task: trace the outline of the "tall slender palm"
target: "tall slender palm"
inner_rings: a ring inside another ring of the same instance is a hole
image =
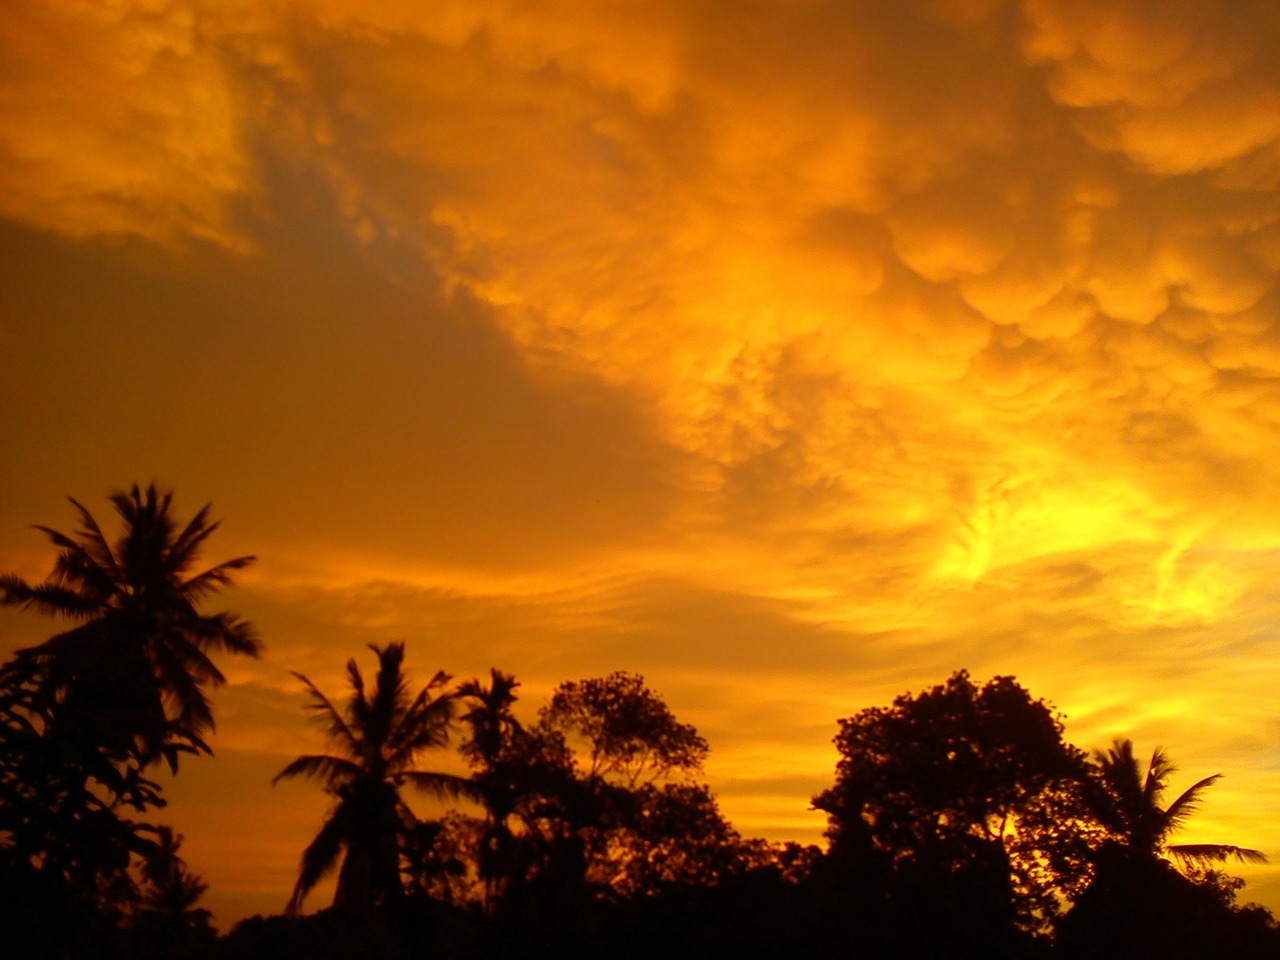
[[[318,779],[335,799],[316,836],[303,853],[299,876],[286,912],[297,914],[307,893],[341,861],[334,905],[362,914],[404,894],[399,872],[404,839],[418,821],[399,793],[404,784],[443,798],[474,795],[474,789],[464,777],[414,769],[421,752],[446,746],[453,719],[455,695],[443,690],[450,678],[441,671],[415,696],[411,696],[408,680],[403,670],[404,644],[395,642],[385,648],[371,647],[380,662],[373,690],[366,692],[364,679],[354,658],[346,664],[350,694],[342,712],[306,677],[297,673],[311,697],[309,708],[335,748],[335,753],[301,756],[284,768],[272,782],[301,776]]]
[[[512,834],[508,822],[513,813],[521,785],[514,781],[509,763],[504,763],[504,754],[509,756],[514,739],[525,732],[511,710],[516,700],[515,690],[520,684],[513,676],[491,667],[491,678],[487,685],[475,678],[459,687],[458,696],[471,702],[470,709],[461,716],[470,729],[470,736],[462,751],[477,771],[473,779],[486,812],[478,866],[484,889],[485,904],[491,909],[495,905],[504,876],[510,868]]]
[[[1220,773],[1204,778],[1191,786],[1166,807],[1161,806],[1160,801],[1176,768],[1162,748],[1155,748],[1144,777],[1135,756],[1132,740],[1115,740],[1110,750],[1094,754],[1102,788],[1094,794],[1092,806],[1096,817],[1112,834],[1127,853],[1146,858],[1159,858],[1167,854],[1184,865],[1203,866],[1232,859],[1254,863],[1266,862],[1265,855],[1256,850],[1225,844],[1168,844],[1167,839],[1202,805],[1204,792],[1221,777]]]
[[[232,573],[249,565],[255,558],[243,555],[195,573],[199,549],[220,524],[208,522],[209,504],[182,527],[171,514],[172,493],[159,493],[153,483],[143,492],[137,485],[109,497],[124,526],[113,544],[86,507],[69,497],[79,515],[80,527],[71,535],[37,525],[60,550],[49,577],[34,585],[13,574],[0,576],[0,602],[72,620],[76,625],[38,646],[19,651],[18,661],[39,673],[59,705],[58,716],[67,728],[91,728],[100,746],[132,753],[146,763],[164,754],[175,767],[177,749],[209,751],[201,737],[215,726],[205,688],[226,682],[209,653],[219,650],[256,657],[261,647],[250,625],[227,613],[203,614],[197,609],[201,599],[231,582]]]

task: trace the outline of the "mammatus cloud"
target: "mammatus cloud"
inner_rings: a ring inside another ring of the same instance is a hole
[[[1089,747],[1121,734],[1168,745],[1191,771],[1228,772],[1237,796],[1276,796],[1271,574],[1280,536],[1273,506],[1280,424],[1280,103],[1274,3],[945,0],[899,4],[464,2],[135,3],[16,0],[0,23],[0,209],[14,238],[8,308],[5,442],[29,467],[9,499],[12,529],[47,517],[48,489],[90,497],[141,470],[208,492],[262,562],[248,586],[273,655],[243,677],[270,716],[290,666],[333,671],[362,644],[404,634],[426,660],[457,670],[514,669],[533,690],[622,665],[646,671],[711,737],[726,802],[747,829],[792,823],[779,797],[803,809],[838,716],[937,681],[957,667],[1017,676],[1070,714],[1069,734]],[[279,749],[276,739],[229,721],[223,733],[245,756]],[[1225,829],[1267,830],[1225,791],[1213,803]],[[14,534],[10,567],[36,563]],[[132,440],[109,440],[113,421],[137,424]],[[1280,835],[1245,839],[1280,850]]]

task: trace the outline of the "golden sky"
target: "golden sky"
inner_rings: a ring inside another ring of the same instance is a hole
[[[708,780],[743,833],[816,841],[824,823],[807,802],[833,780],[836,719],[968,668],[977,679],[1008,673],[1066,713],[1068,738],[1087,749],[1132,736],[1142,753],[1164,744],[1186,771],[1175,787],[1224,773],[1184,840],[1280,847],[1280,7],[1272,0],[898,0],[381,0],[7,0],[0,21],[0,569],[43,577],[53,551],[29,523],[73,527],[67,493],[109,516],[106,493],[135,481],[172,485],[183,517],[210,500],[223,523],[207,557],[261,556],[222,604],[257,622],[268,649],[259,663],[228,662],[213,761],[191,764],[172,786],[169,811],[221,924],[282,907],[325,798],[310,784],[268,785],[289,758],[318,748],[292,669],[338,694],[346,658],[403,637],[416,675],[515,672],[528,716],[559,680],[636,670],[712,743]],[[47,637],[50,622],[3,610],[3,650]],[[1249,869],[1246,895],[1280,911],[1280,867]]]

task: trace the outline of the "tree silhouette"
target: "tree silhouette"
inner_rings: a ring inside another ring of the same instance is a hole
[[[461,718],[471,731],[461,751],[475,770],[473,781],[482,799],[486,814],[480,837],[477,867],[483,886],[485,906],[492,909],[505,882],[514,870],[514,840],[509,822],[516,809],[518,795],[523,785],[513,781],[513,753],[517,747],[515,741],[525,739],[525,731],[512,712],[519,683],[514,677],[495,668],[490,670],[490,682],[486,685],[476,678],[458,687],[457,695],[460,699],[470,701],[471,705]]]
[[[561,790],[559,796],[546,795],[542,805],[530,807],[541,816],[526,818],[548,842],[543,847],[552,855],[542,870],[567,888],[577,885],[580,894],[614,898],[650,893],[664,885],[716,881],[738,856],[737,835],[724,820],[708,788],[695,785],[691,778],[701,771],[709,746],[692,725],[680,722],[660,696],[638,675],[619,670],[607,676],[561,683],[540,713],[537,733],[568,762],[568,776],[547,781]]]
[[[643,677],[618,670],[608,676],[561,683],[540,715],[540,725],[563,735],[567,740],[586,744],[587,777],[614,778],[630,788],[664,779],[675,773],[689,774],[700,770],[709,747],[693,726],[679,722],[661,697],[646,686]]]
[[[0,576],[0,603],[68,619],[74,625],[40,645],[19,651],[0,671],[0,897],[39,930],[47,956],[98,956],[122,948],[120,939],[132,921],[134,945],[141,950],[158,914],[152,896],[165,869],[176,878],[176,844],[164,829],[126,816],[164,806],[159,785],[144,775],[147,767],[163,757],[175,772],[181,752],[210,752],[204,738],[214,725],[206,690],[225,681],[210,655],[217,650],[256,656],[259,648],[251,627],[228,613],[202,614],[197,605],[254,559],[242,556],[196,573],[200,547],[219,525],[209,522],[207,505],[183,526],[171,514],[172,494],[136,487],[111,497],[123,527],[112,542],[86,508],[72,498],[81,526],[71,535],[38,526],[60,550],[48,578],[34,585],[13,574]],[[198,896],[200,882],[184,873],[185,895]]]
[[[9,663],[0,672],[0,899],[10,917],[23,919],[31,956],[62,958],[108,956],[120,946],[121,932],[142,897],[135,870],[158,853],[152,828],[125,815],[127,810],[142,812],[164,805],[158,785],[142,776],[137,760],[125,763],[50,734],[53,699],[26,662]]]
[[[1201,806],[1205,790],[1219,778],[1215,775],[1198,781],[1165,807],[1161,801],[1175,767],[1161,748],[1154,751],[1144,775],[1130,740],[1116,740],[1108,751],[1095,753],[1092,780],[1086,795],[1091,816],[1106,830],[1105,839],[1093,853],[1093,879],[1056,929],[1057,952],[1069,960],[1138,956],[1185,958],[1220,956],[1270,958],[1280,955],[1280,932],[1270,918],[1250,907],[1238,908],[1234,903],[1238,884],[1207,865],[1232,859],[1262,863],[1265,859],[1259,851],[1223,844],[1170,844],[1167,839]],[[1177,861],[1187,873],[1179,873],[1171,861]]]
[[[1201,867],[1234,859],[1241,862],[1266,863],[1265,855],[1256,850],[1225,844],[1167,844],[1168,837],[1183,825],[1202,804],[1204,794],[1222,775],[1216,774],[1196,782],[1166,807],[1160,805],[1171,776],[1177,768],[1162,748],[1156,747],[1143,776],[1130,739],[1115,741],[1107,751],[1096,751],[1094,759],[1100,789],[1091,793],[1091,812],[1129,856],[1151,859],[1167,854],[1184,866]]]
[[[300,756],[274,777],[273,782],[300,776],[318,779],[335,799],[316,836],[303,853],[299,876],[287,908],[288,914],[297,914],[307,893],[341,860],[334,905],[357,914],[367,914],[403,895],[399,863],[406,836],[415,829],[418,820],[399,794],[405,784],[440,797],[475,796],[476,792],[466,778],[414,768],[422,752],[447,745],[454,713],[455,695],[443,691],[450,677],[439,671],[419,693],[412,695],[403,669],[404,643],[393,643],[384,648],[371,647],[380,662],[373,690],[366,691],[364,679],[354,658],[346,665],[350,694],[341,713],[309,679],[297,673],[312,699],[309,708],[335,748],[336,753]]]
[[[142,865],[143,884],[140,904],[130,923],[131,953],[134,957],[161,958],[192,956],[216,937],[210,911],[197,906],[208,886],[198,877],[190,873],[178,852],[183,838],[166,826],[156,829],[156,850]]]
[[[872,707],[842,720],[835,741],[839,754],[835,785],[813,799],[815,807],[829,814],[830,857],[843,865],[868,897],[885,890],[897,898],[905,915],[929,899],[953,909],[955,924],[966,923],[987,936],[1014,925],[1032,929],[1048,922],[1042,912],[1053,907],[1056,877],[1036,876],[1026,861],[1052,862],[1044,853],[1059,837],[1039,830],[1042,819],[1030,815],[1054,789],[1082,775],[1084,757],[1063,741],[1063,724],[1046,703],[1033,699],[1012,677],[997,677],[979,687],[961,670],[941,684],[914,696],[901,695],[888,707]]]
[[[69,619],[76,625],[38,646],[20,651],[17,658],[36,670],[58,703],[50,721],[65,740],[89,740],[105,750],[137,754],[144,764],[163,755],[175,770],[178,752],[210,752],[202,737],[215,726],[205,688],[226,682],[209,653],[219,650],[256,657],[260,646],[251,626],[228,613],[202,614],[197,606],[204,597],[230,583],[232,573],[249,565],[255,558],[244,555],[193,573],[201,547],[219,525],[208,521],[209,504],[182,527],[171,514],[172,494],[135,486],[110,498],[124,526],[113,545],[89,511],[76,500],[68,498],[79,514],[80,528],[70,535],[38,525],[60,551],[49,577],[34,585],[13,574],[0,576],[0,603]]]
[[[516,699],[514,691],[520,685],[513,675],[491,668],[490,683],[486,685],[476,678],[461,685],[457,691],[458,698],[471,701],[471,707],[460,718],[470,729],[470,737],[463,747],[463,753],[483,764],[493,763],[512,736],[521,732],[522,726],[511,711]]]

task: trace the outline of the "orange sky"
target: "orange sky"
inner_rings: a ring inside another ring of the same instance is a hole
[[[109,515],[106,493],[136,480],[173,486],[184,517],[209,500],[224,522],[207,559],[252,552],[262,558],[223,603],[258,623],[268,651],[260,663],[226,663],[233,685],[218,697],[217,760],[191,764],[172,787],[169,811],[221,923],[281,908],[325,798],[307,784],[267,785],[289,758],[317,748],[291,669],[338,693],[346,658],[402,637],[417,676],[514,671],[529,715],[559,680],[636,670],[712,743],[708,779],[743,833],[815,840],[823,827],[807,801],[833,779],[835,719],[968,668],[978,679],[1009,672],[1068,715],[1068,738],[1087,749],[1130,735],[1142,751],[1164,744],[1193,779],[1224,773],[1185,839],[1256,845],[1280,862],[1280,512],[1280,8],[1271,0],[946,0],[857,4],[833,0],[206,0],[7,0],[0,22],[0,569],[43,577],[53,552],[28,523],[73,527],[66,493]],[[0,649],[44,639],[51,623],[3,610]],[[1246,895],[1280,911],[1280,867],[1249,869]]]

